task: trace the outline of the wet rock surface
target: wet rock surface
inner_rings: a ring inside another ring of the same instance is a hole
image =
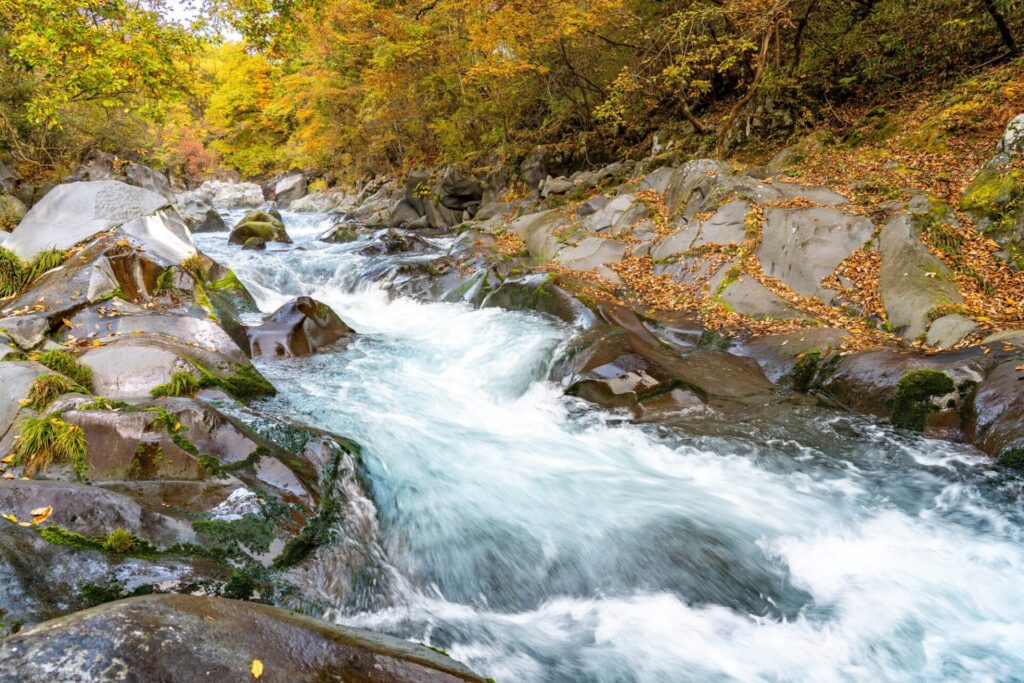
[[[1,680],[113,680],[123,678],[146,680],[192,680],[251,681],[252,660],[261,661],[266,680],[313,681],[336,680],[389,683],[448,683],[483,680],[458,663],[423,646],[326,623],[264,605],[186,596],[158,596],[132,599],[103,606],[40,625],[0,642]]]
[[[284,305],[271,315],[263,324],[247,329],[252,357],[269,356],[273,357],[310,355],[352,334],[351,330],[330,307],[309,297],[301,297]]]

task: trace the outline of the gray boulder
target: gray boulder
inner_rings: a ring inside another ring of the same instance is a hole
[[[1009,122],[997,146],[997,153],[1004,154],[1011,159],[1024,155],[1024,113],[1017,116]]]
[[[0,193],[8,193],[12,192],[20,179],[20,177],[15,170],[8,165],[5,161],[0,160]]]
[[[828,298],[821,286],[821,280],[833,273],[843,260],[870,240],[874,232],[874,226],[869,219],[853,215],[831,208],[783,208],[771,207],[766,209],[761,242],[756,252],[765,273],[776,278],[802,295]]]
[[[563,195],[574,189],[574,183],[565,177],[553,178],[549,176],[546,179],[541,189],[541,197],[547,198],[553,195]]]
[[[219,212],[208,203],[197,198],[192,198],[179,205],[178,210],[192,233],[220,232],[228,230],[227,226]]]
[[[159,194],[172,203],[175,197],[167,176],[146,166],[133,162],[129,162],[123,167],[124,180],[127,184],[143,188]]]
[[[177,262],[195,254],[196,250],[188,230],[181,218],[162,195],[116,181],[98,181],[64,184],[57,186],[30,210],[4,246],[25,260],[30,260],[39,253],[48,249],[66,249],[99,233],[118,227],[122,233],[139,239],[152,252]]]
[[[134,162],[124,162],[114,155],[97,150],[90,150],[79,167],[65,178],[63,182],[67,183],[109,180],[118,180],[130,185],[142,188],[161,195],[170,202],[174,202],[174,194],[167,176],[144,165]]]
[[[105,605],[35,626],[0,642],[0,681],[85,681],[129,679],[155,681],[253,681],[251,669],[255,660],[261,662],[264,680],[286,680],[294,682],[355,681],[386,683],[485,683],[461,664],[428,648],[399,639],[335,625],[276,608],[247,602],[176,595],[165,595],[130,599]]]
[[[247,329],[252,357],[290,357],[311,355],[352,334],[352,331],[330,307],[309,297],[300,297],[278,308],[263,324]]]
[[[893,328],[906,339],[918,339],[927,334],[930,325],[932,312],[942,307],[962,304],[964,300],[956,288],[950,269],[930,252],[919,239],[920,230],[912,214],[903,211],[891,219],[882,230],[879,243],[881,258],[879,288],[888,321]]]
[[[569,227],[570,221],[565,215],[557,211],[552,210],[539,213],[526,215],[514,221],[509,227],[509,231],[517,235],[523,239],[531,255],[543,259],[552,258],[563,248],[564,244],[558,234],[560,230]]]
[[[275,211],[257,211],[249,211],[234,227],[229,236],[229,244],[244,245],[250,238],[258,238],[266,242],[279,242],[289,244],[293,242],[286,231],[285,226],[279,214]]]
[[[976,321],[958,314],[949,314],[941,317],[932,322],[927,332],[926,345],[940,349],[947,349],[959,343],[971,335],[979,331],[981,327]]]
[[[274,187],[274,195],[279,205],[283,207],[287,207],[294,201],[306,195],[308,183],[305,173],[299,172],[287,175],[279,180]]]
[[[809,317],[747,274],[741,274],[732,282],[724,286],[717,296],[726,303],[737,313],[750,317],[760,319],[808,319]]]
[[[616,241],[594,237],[583,239],[577,246],[561,250],[556,259],[559,263],[572,270],[585,271],[621,261],[625,255],[626,245]]]

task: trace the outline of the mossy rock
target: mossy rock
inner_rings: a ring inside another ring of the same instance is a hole
[[[1024,170],[1017,169],[1004,172],[994,169],[984,169],[968,188],[961,202],[961,209],[977,218],[982,232],[1002,246],[1009,261],[1019,268],[1024,268]]]
[[[279,213],[275,211],[268,212],[256,210],[248,212],[234,227],[229,237],[229,243],[243,245],[249,240],[255,238],[268,242],[292,243]]]
[[[946,373],[932,370],[912,370],[900,379],[897,392],[892,403],[891,420],[894,426],[918,432],[923,432],[931,414],[938,411],[933,399],[952,393],[955,389],[955,383]]]

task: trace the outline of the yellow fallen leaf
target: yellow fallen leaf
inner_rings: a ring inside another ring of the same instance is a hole
[[[255,679],[259,679],[263,672],[264,667],[262,662],[257,659],[253,659],[251,666],[251,671],[252,675]]]
[[[62,323],[69,328],[73,328],[74,327],[72,323],[69,319],[63,317],[62,322]]]
[[[30,511],[32,519],[32,524],[38,525],[46,521],[53,513],[53,506],[45,506],[47,507],[38,508]]]
[[[30,527],[31,525],[31,523],[27,522],[17,522],[19,526],[26,527]]]
[[[15,458],[15,454],[12,453],[0,459],[0,463],[1,462],[5,464],[9,464],[13,462]]]
[[[1015,368],[1016,371],[1024,372],[1024,365],[1020,365]]]
[[[96,347],[102,346],[103,344],[104,343],[99,340],[93,340],[91,346]]]
[[[12,513],[10,514],[4,515],[3,518],[11,522],[17,523],[17,519],[15,515]]]

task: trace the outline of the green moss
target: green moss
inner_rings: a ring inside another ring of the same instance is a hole
[[[62,374],[66,376],[89,391],[93,389],[93,371],[91,367],[80,362],[68,351],[61,349],[53,349],[40,354],[35,360],[49,369]]]
[[[1004,174],[994,169],[984,169],[975,179],[968,188],[961,201],[961,209],[976,216],[993,220],[998,218],[1009,207],[1024,197],[1024,170],[1013,170]]]
[[[813,387],[814,383],[822,358],[822,353],[818,350],[814,350],[803,354],[799,357],[793,371],[793,382],[795,390],[802,393],[808,393]]]
[[[1015,447],[1004,450],[997,459],[997,464],[1003,467],[1021,471],[1024,471],[1024,447]]]
[[[238,370],[232,375],[225,377],[219,377],[210,372],[199,364],[194,359],[190,359],[201,375],[200,381],[203,388],[218,388],[238,400],[244,402],[275,395],[277,390],[254,367],[246,365],[239,366]]]
[[[340,449],[335,449],[325,467],[321,479],[320,486],[321,502],[316,516],[308,522],[299,534],[288,541],[282,551],[275,559],[272,565],[273,569],[284,569],[297,565],[312,553],[315,549],[328,543],[332,536],[332,529],[338,521],[339,509],[334,488],[344,454]]]
[[[88,468],[87,449],[84,433],[78,426],[69,424],[59,417],[51,416],[28,416],[21,421],[14,451],[14,465],[23,466],[25,475],[30,476],[39,471],[44,471],[55,462],[69,464],[80,480],[85,480]]]
[[[103,410],[114,411],[120,411],[129,412],[135,409],[135,406],[123,401],[114,401],[101,397],[96,397],[93,401],[78,406],[76,410],[85,411]]]
[[[202,388],[202,384],[199,378],[191,373],[182,371],[172,372],[170,380],[166,383],[158,385],[150,391],[150,395],[155,398],[168,397],[194,397]]]
[[[222,278],[211,284],[211,288],[219,291],[228,290],[234,290],[245,291],[245,287],[237,277],[233,270],[228,270],[227,274]]]
[[[223,597],[231,599],[242,600],[250,600],[254,595],[256,588],[256,581],[248,574],[235,569],[225,584],[221,593]]]
[[[83,609],[127,598],[153,594],[156,588],[151,584],[144,584],[131,591],[126,591],[123,585],[115,582],[107,585],[85,584],[80,587],[78,597]]]
[[[173,287],[174,273],[173,268],[169,267],[161,272],[156,281],[155,287],[157,292],[161,292],[170,291]]]
[[[126,554],[138,551],[141,546],[138,540],[132,533],[123,528],[119,528],[109,533],[103,544],[104,550],[113,554]]]
[[[54,525],[50,525],[44,527],[39,530],[39,535],[45,540],[52,544],[66,547],[78,550],[91,550],[104,551],[103,540],[94,537],[86,536],[69,531],[65,528]]]
[[[262,554],[268,552],[271,543],[275,537],[273,521],[253,515],[247,515],[239,520],[227,521],[207,519],[194,521],[192,525],[196,532],[231,550],[237,550],[244,547],[255,553]]]
[[[932,399],[954,392],[955,386],[953,380],[943,372],[928,370],[913,370],[900,379],[896,395],[893,400],[891,419],[894,426],[919,432],[924,430],[929,416],[937,410]]]

